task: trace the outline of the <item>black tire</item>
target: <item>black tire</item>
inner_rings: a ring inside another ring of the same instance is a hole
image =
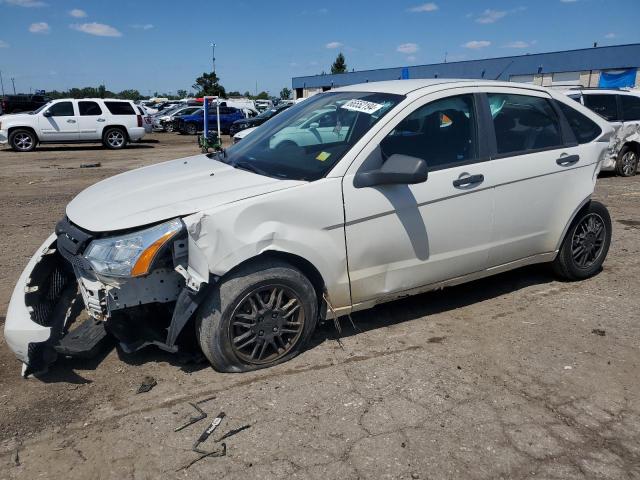
[[[213,288],[200,308],[196,321],[196,333],[201,349],[215,370],[222,372],[244,372],[272,366],[289,360],[301,352],[315,329],[318,317],[317,295],[311,283],[299,270],[285,262],[277,260],[261,260],[239,268]],[[271,295],[271,288],[284,293]],[[293,297],[297,301],[287,308]],[[264,308],[270,303],[273,308]],[[256,353],[254,349],[263,350]]]
[[[126,131],[119,127],[108,127],[103,133],[102,143],[106,148],[114,150],[123,149],[126,145],[128,140]]]
[[[9,137],[9,143],[12,149],[17,152],[26,152],[33,151],[36,147],[38,140],[36,135],[33,131],[26,129],[17,129],[12,131]]]
[[[198,131],[197,125],[192,123],[187,123],[185,126],[185,132],[190,135],[196,135]]]
[[[585,279],[594,275],[600,271],[609,249],[612,235],[612,227],[610,215],[606,207],[598,201],[592,201],[580,211],[572,223],[566,234],[559,252],[552,264],[555,273],[561,278],[572,281]]]
[[[617,159],[615,168],[616,172],[619,176],[628,177],[634,176],[636,174],[638,166],[638,152],[634,149],[628,146],[624,146],[620,151]]]
[[[169,133],[174,132],[174,126],[173,122],[169,121],[171,122],[165,122],[164,126],[164,130]]]

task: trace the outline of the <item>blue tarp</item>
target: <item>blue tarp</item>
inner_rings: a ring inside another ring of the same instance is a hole
[[[409,79],[410,75],[409,74],[409,68],[405,67],[401,69],[401,79]]]
[[[617,88],[634,87],[636,80],[636,69],[627,69],[629,70],[624,70],[612,72],[601,72],[599,83],[599,88]]]

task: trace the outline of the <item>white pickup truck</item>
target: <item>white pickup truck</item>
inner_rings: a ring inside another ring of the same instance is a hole
[[[34,150],[38,144],[51,143],[93,143],[100,142],[108,149],[119,149],[125,147],[128,142],[141,140],[145,133],[142,115],[140,115],[131,101],[112,99],[60,99],[49,102],[33,112],[0,116],[0,144],[7,143],[17,152],[26,152]]]

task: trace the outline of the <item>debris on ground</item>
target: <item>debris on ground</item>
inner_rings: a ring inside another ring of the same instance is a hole
[[[206,452],[202,454],[198,457],[187,464],[183,466],[176,470],[176,472],[190,468],[191,466],[204,458],[211,457],[221,457],[226,456],[226,444],[222,443],[220,449],[210,452]]]
[[[80,168],[94,168],[101,167],[101,163],[100,162],[97,162],[93,163],[86,163],[80,164]]]
[[[192,449],[195,452],[204,454],[209,452],[200,450],[199,446],[206,441],[221,423],[225,416],[225,412],[221,412],[202,433],[194,443]]]
[[[182,425],[174,429],[174,432],[177,432],[207,417],[207,415],[197,404],[189,402],[189,403],[194,409],[198,411],[198,415],[190,417],[188,421]]]
[[[151,389],[157,385],[157,381],[151,376],[144,376],[143,380],[136,393],[138,394],[143,393],[149,392]]]
[[[605,336],[606,334],[605,330],[596,328],[594,329],[592,329],[591,333],[600,336]]]
[[[220,439],[216,440],[217,443],[241,432],[242,431],[247,429],[251,427],[252,426],[248,424],[237,428],[230,430],[223,435]]]
[[[19,454],[20,445],[17,445],[13,457],[13,459],[15,466],[21,466]]]
[[[442,343],[445,339],[447,337],[442,336],[440,337],[431,337],[426,341],[429,343]]]

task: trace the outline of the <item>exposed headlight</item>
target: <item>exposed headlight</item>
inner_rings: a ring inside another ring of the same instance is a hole
[[[107,276],[122,277],[135,277],[147,274],[159,250],[172,238],[184,228],[181,219],[174,219],[162,224],[136,232],[116,237],[97,239],[91,242],[84,255],[97,273]]]

